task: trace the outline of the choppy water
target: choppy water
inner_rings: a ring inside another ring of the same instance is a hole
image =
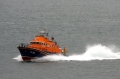
[[[119,12],[120,4],[119,6],[120,0],[0,0],[0,54],[0,78],[3,79],[119,79],[120,69],[119,70],[120,64],[120,37],[120,10]],[[50,34],[50,37],[54,36],[56,41],[60,44],[61,47],[66,47],[68,56],[64,56],[58,55],[48,56],[34,60],[30,63],[20,62],[22,61],[19,52],[16,47],[21,43],[29,43],[40,30],[47,27]]]

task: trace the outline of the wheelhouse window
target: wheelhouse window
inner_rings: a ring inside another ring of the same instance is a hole
[[[47,44],[42,42],[31,42],[31,44],[37,44],[45,46],[47,46]]]

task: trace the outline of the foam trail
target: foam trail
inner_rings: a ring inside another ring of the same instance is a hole
[[[116,59],[120,59],[120,53],[118,52],[114,52],[112,48],[107,47],[100,44],[96,45],[90,46],[89,45],[85,53],[81,54],[77,55],[79,54],[70,55],[70,56],[57,55],[53,55],[49,56],[51,55],[41,58],[37,59],[39,60],[50,61],[59,61],[63,60],[64,62],[64,60],[71,61],[84,61],[99,60],[105,60]],[[115,48],[114,49],[115,51]]]
[[[120,59],[120,57],[119,52],[114,52],[113,49],[105,46],[102,46],[100,43],[99,45],[95,45],[91,47],[88,47],[87,51],[83,54],[83,55],[87,57],[88,55],[89,58],[101,60],[106,59]],[[115,49],[115,48],[114,47],[114,49]]]
[[[120,59],[120,53],[118,52],[114,52],[113,49],[106,46],[104,46],[100,44],[96,45],[90,46],[88,46],[85,53],[81,54],[77,55],[79,54],[69,55],[70,56],[57,55],[49,55],[42,58],[39,58],[31,61],[37,62],[50,61],[84,61],[99,60],[105,60],[116,59]],[[20,61],[21,60],[20,56],[17,57],[13,59],[16,59]],[[114,49],[115,51],[115,48]]]
[[[14,59],[18,61],[23,61],[21,55],[19,55],[13,58]]]

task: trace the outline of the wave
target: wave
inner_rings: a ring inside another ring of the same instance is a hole
[[[37,62],[50,61],[85,61],[100,60],[109,60],[116,59],[120,59],[120,52],[115,52],[115,46],[111,47],[104,46],[100,44],[97,45],[87,46],[86,52],[82,54],[75,54],[66,56],[60,55],[50,55],[40,58],[32,60],[33,62]],[[19,61],[22,61],[22,59],[20,55],[12,59],[15,59]]]

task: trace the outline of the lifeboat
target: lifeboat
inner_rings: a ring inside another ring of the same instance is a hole
[[[66,48],[63,49],[59,47],[59,46],[55,40],[54,41],[54,37],[51,37],[51,40],[48,36],[48,33],[45,31],[41,31],[39,35],[35,36],[35,37],[32,41],[31,40],[29,44],[26,44],[22,43],[18,46],[18,50],[20,51],[21,56],[24,62],[25,61],[30,61],[34,59],[39,58],[44,56],[58,54],[65,55],[66,51]]]

